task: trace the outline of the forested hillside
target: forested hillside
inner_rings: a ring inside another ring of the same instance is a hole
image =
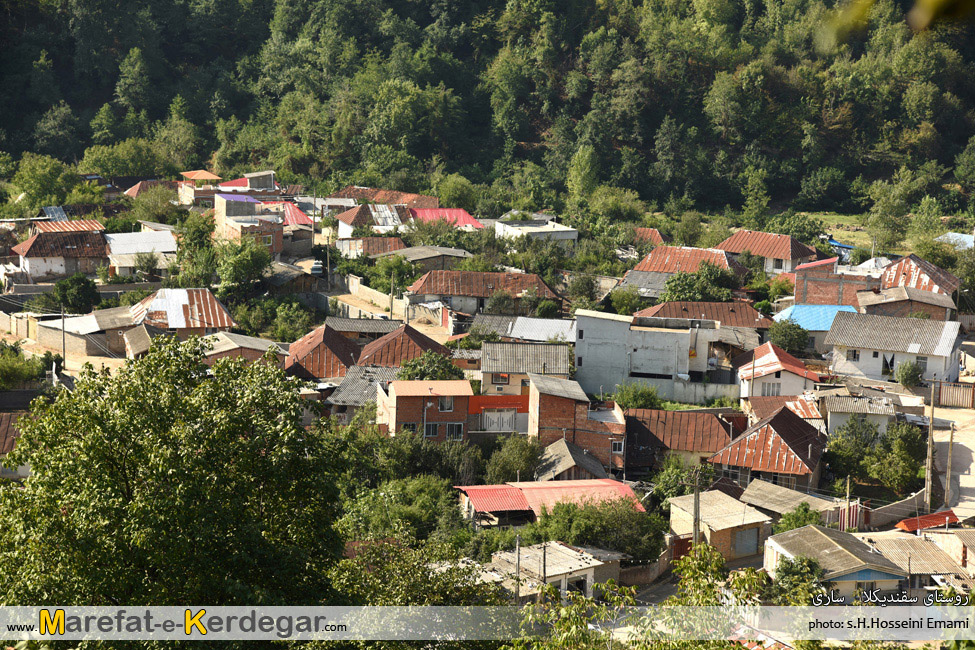
[[[821,36],[832,4],[818,0],[566,0],[423,0],[112,0],[5,0],[0,16],[0,115],[0,176],[10,177],[24,151],[45,154],[102,174],[172,174],[181,169],[210,166],[224,176],[263,167],[275,168],[281,177],[325,190],[347,182],[440,193],[443,200],[491,216],[510,207],[562,209],[601,201],[610,216],[637,198],[657,205],[762,215],[767,207],[859,211],[889,200],[909,207],[926,194],[935,197],[949,213],[967,210],[967,190],[975,188],[975,42],[972,25],[946,23],[914,36],[903,20],[907,6],[880,0],[870,15],[868,29],[831,48]]]

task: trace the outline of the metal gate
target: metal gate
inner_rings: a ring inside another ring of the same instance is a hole
[[[486,431],[516,431],[517,410],[511,409],[509,410],[485,410],[483,413],[483,429]]]
[[[938,405],[949,407],[975,408],[975,384],[967,383],[956,383],[940,382],[940,389],[937,394],[938,396]]]
[[[734,532],[734,540],[735,556],[740,557],[754,555],[759,552],[758,546],[759,532],[758,528],[754,527],[749,529],[739,530]]]
[[[677,560],[687,555],[690,551],[693,540],[691,535],[681,537],[674,538],[673,553],[673,560]]]

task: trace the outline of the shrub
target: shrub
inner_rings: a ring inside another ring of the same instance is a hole
[[[898,365],[895,374],[895,378],[900,384],[906,388],[913,388],[921,383],[923,376],[920,366],[916,362],[908,361]]]

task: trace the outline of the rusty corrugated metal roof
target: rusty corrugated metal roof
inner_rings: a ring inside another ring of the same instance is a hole
[[[479,272],[469,271],[434,270],[425,274],[409,287],[409,292],[422,295],[463,296],[489,298],[498,291],[505,291],[517,297],[530,289],[535,289],[538,297],[558,300],[558,296],[552,291],[538,275],[529,273]]]
[[[24,242],[11,248],[12,252],[27,258],[45,257],[60,258],[105,258],[108,254],[107,244],[103,232],[81,231],[73,232],[39,232]]]
[[[881,286],[885,289],[898,286],[910,287],[926,291],[932,291],[949,295],[958,289],[960,285],[960,281],[956,276],[913,254],[911,254],[885,267],[881,277]]]
[[[202,288],[192,289],[175,289],[165,288],[158,291],[132,306],[130,313],[137,324],[147,324],[164,329],[182,329],[193,328],[216,329],[230,329],[237,325],[227,309],[217,299],[210,290]]]
[[[712,320],[720,322],[723,327],[734,327],[766,329],[772,325],[773,321],[760,313],[749,303],[740,301],[730,302],[702,302],[679,301],[662,303],[635,313],[635,317],[651,317]]]
[[[366,201],[371,203],[382,204],[404,205],[409,208],[428,209],[434,209],[439,207],[439,201],[437,197],[397,191],[355,186],[348,186],[326,198],[351,198],[361,202]]]
[[[728,252],[720,250],[677,246],[657,246],[639,263],[634,267],[633,271],[640,272],[669,273],[673,274],[678,272],[693,273],[698,272],[701,262],[708,262],[724,269],[730,270],[741,276],[747,271],[733,260]]]
[[[747,250],[754,255],[766,258],[789,260],[802,259],[816,255],[816,249],[802,243],[793,237],[786,235],[746,230],[740,230],[715,247],[735,254],[739,254]]]
[[[446,347],[408,325],[403,325],[397,329],[367,344],[362,350],[357,362],[358,365],[369,365],[389,367],[397,367],[408,361],[418,357],[429,350],[449,357],[451,353]]]
[[[729,444],[709,458],[708,462],[732,467],[747,468],[754,471],[799,475],[811,474],[818,465],[825,447],[822,435],[813,427],[787,408],[782,407],[773,415],[758,422]]]
[[[104,231],[106,227],[96,220],[90,219],[76,219],[78,220],[54,221],[35,221],[32,225],[37,232],[77,232],[88,231],[95,232]]]
[[[723,423],[714,413],[658,410],[652,409],[631,409],[626,411],[627,435],[627,446],[641,449],[645,447],[662,447],[666,449],[691,452],[713,453],[721,449],[731,441],[728,424]]]

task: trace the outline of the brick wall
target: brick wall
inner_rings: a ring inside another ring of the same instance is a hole
[[[625,434],[625,422],[605,422],[588,418],[588,404],[561,397],[540,394],[533,384],[529,394],[529,435],[537,437],[542,448],[563,438],[585,449],[602,463],[606,469],[623,468],[623,454],[612,454],[612,441],[623,441]]]
[[[416,396],[404,397],[400,396],[395,399],[395,423],[390,422],[391,428],[396,431],[402,430],[404,424],[417,424],[417,432],[423,432],[424,422],[428,424],[437,423],[437,435],[427,439],[439,442],[446,442],[446,423],[462,423],[463,439],[467,441],[467,420],[469,401],[468,396],[454,396],[453,410],[442,413],[439,409],[438,399]],[[424,407],[427,401],[435,402],[432,407]]]
[[[795,304],[850,305],[858,308],[856,297],[856,291],[878,288],[880,284],[880,279],[865,275],[854,275],[833,273],[829,266],[796,270],[795,299]]]

